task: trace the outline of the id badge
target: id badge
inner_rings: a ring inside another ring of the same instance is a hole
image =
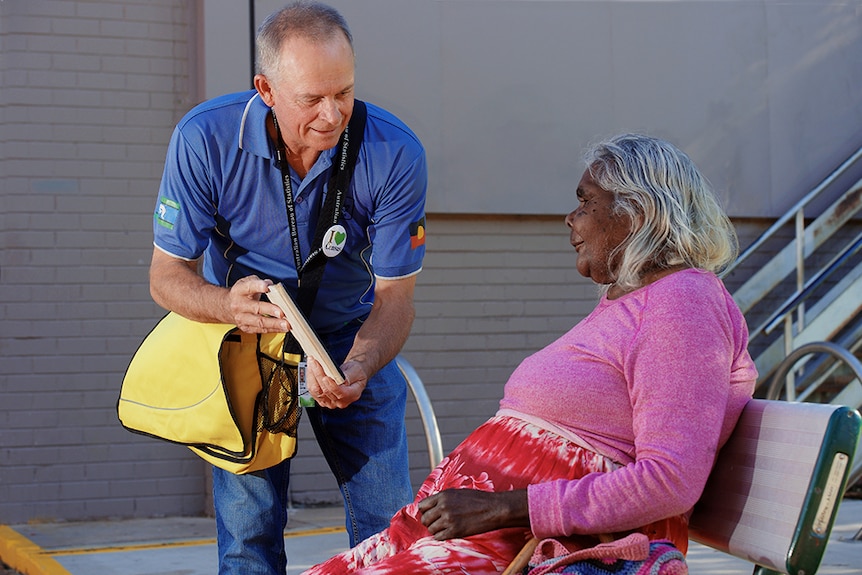
[[[297,378],[299,401],[300,405],[304,407],[311,407],[316,406],[316,402],[308,391],[307,384],[307,362],[303,359],[297,364]]]

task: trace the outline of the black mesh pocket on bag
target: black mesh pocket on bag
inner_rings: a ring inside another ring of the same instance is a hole
[[[276,360],[263,353],[258,353],[258,361],[262,378],[263,387],[259,404],[258,431],[265,429],[271,433],[284,433],[291,437],[296,437],[300,416],[300,408],[298,398],[297,366],[291,362],[286,362],[282,359]]]

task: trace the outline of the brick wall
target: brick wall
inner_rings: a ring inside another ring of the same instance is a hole
[[[160,313],[147,294],[147,269],[152,240],[151,215],[171,128],[190,104],[189,65],[194,36],[189,34],[192,3],[183,0],[97,1],[16,0],[0,2],[0,40],[2,44],[2,212],[0,288],[0,522],[61,518],[196,512],[202,507],[202,466],[179,447],[146,443],[119,428],[114,411],[119,381],[132,350]]]

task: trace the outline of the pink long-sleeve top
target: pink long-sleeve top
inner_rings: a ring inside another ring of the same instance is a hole
[[[620,464],[619,468],[609,473],[592,473],[578,480],[561,480],[528,486],[528,497],[531,529],[538,538],[576,534],[621,532],[689,511],[701,494],[720,446],[727,440],[746,402],[752,395],[757,373],[747,349],[748,332],[744,317],[720,280],[712,273],[692,269],[676,272],[615,300],[601,299],[595,310],[555,342],[524,360],[507,382],[499,413],[518,416],[572,437]]]

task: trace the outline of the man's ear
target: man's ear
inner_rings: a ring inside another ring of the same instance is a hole
[[[265,104],[271,108],[274,104],[274,99],[272,93],[272,87],[267,77],[262,74],[256,74],[253,79],[254,86],[260,96]]]

